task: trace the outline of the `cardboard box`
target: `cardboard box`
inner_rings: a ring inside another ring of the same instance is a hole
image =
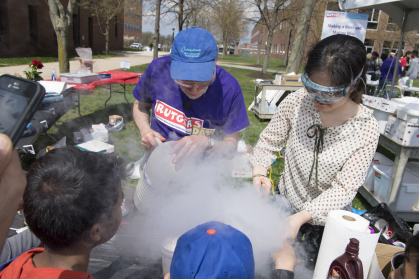
[[[288,75],[282,74],[284,75],[276,75],[275,81],[275,85],[276,84],[280,85],[303,86],[301,79],[302,74],[294,75]]]
[[[391,262],[393,255],[404,250],[403,248],[391,245],[384,244],[378,243],[376,247],[374,256],[369,273],[367,279],[384,279],[388,278],[390,272],[392,271]]]
[[[386,126],[385,135],[400,144],[406,146],[410,146],[419,147],[419,124],[413,123],[409,123],[405,121],[389,115],[389,119]]]

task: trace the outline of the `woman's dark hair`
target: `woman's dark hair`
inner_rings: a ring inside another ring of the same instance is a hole
[[[352,87],[352,91],[350,95],[350,99],[359,105],[362,100],[362,95],[365,91],[366,69],[366,52],[364,44],[358,39],[351,36],[338,34],[340,35],[336,35],[330,36],[317,43],[309,53],[307,63],[305,67],[305,71],[309,77],[314,73],[321,72],[326,73],[330,76],[332,86],[349,86],[360,72],[363,71],[360,77]]]
[[[82,151],[74,147],[66,147],[64,148],[54,149],[33,163],[27,174],[27,186],[23,196],[25,217],[29,228],[45,245],[46,249],[57,251],[70,247],[81,239],[83,232],[90,228],[96,223],[111,218],[113,208],[118,201],[121,184],[121,179],[125,179],[125,171],[122,159],[112,155]]]
[[[416,234],[408,238],[407,243],[406,241],[405,256],[405,262],[408,261],[413,263],[411,264],[415,264],[416,273],[416,278],[419,279],[419,233],[416,233]],[[416,253],[415,257],[412,256],[413,253]],[[417,261],[415,262],[411,262],[415,260]]]

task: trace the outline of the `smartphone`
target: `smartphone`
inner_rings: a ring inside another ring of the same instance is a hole
[[[12,141],[14,147],[15,146],[25,128],[31,120],[38,107],[41,103],[45,94],[45,89],[39,83],[10,75],[5,74],[5,75],[0,76],[0,133],[7,134]]]

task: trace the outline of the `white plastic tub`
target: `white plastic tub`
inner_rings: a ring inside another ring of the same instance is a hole
[[[389,159],[382,154],[377,152],[376,152],[374,156],[373,161],[370,166],[368,170],[367,175],[365,180],[364,185],[368,190],[373,191],[374,191],[374,171],[373,167],[376,163],[378,165],[393,166],[394,164],[394,162]]]
[[[410,211],[412,207],[415,203],[419,196],[419,177],[415,175],[419,169],[419,167],[412,164],[408,163],[404,174],[399,196],[397,201],[396,210],[397,211],[403,210]],[[382,202],[384,202],[386,197],[391,175],[394,166],[375,165],[373,166],[374,172],[374,193],[377,198]],[[414,169],[415,173],[412,172]]]
[[[171,238],[167,237],[163,242],[161,248],[162,264],[163,272],[163,276],[170,272],[170,268],[172,259],[177,242],[178,238]]]
[[[404,120],[411,123],[419,123],[419,104],[413,103],[409,103],[411,104],[407,104],[401,108],[397,110],[397,118]]]

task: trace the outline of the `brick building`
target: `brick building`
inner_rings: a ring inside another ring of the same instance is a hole
[[[388,53],[391,51],[396,52],[400,36],[399,28],[385,12],[379,10],[369,9],[361,9],[357,10],[352,10],[349,12],[357,12],[369,14],[366,36],[364,44],[365,44],[367,52],[377,51],[380,55],[384,51]],[[310,22],[310,26],[305,48],[303,63],[305,62],[307,52],[320,40],[322,31],[324,14],[326,10],[335,11],[340,11],[337,1],[320,0],[316,5]],[[292,40],[295,34],[296,25],[296,21],[292,22],[285,21],[277,27],[274,33],[271,50],[270,58],[284,60],[287,39],[290,35],[290,44],[289,51],[291,51]],[[403,54],[407,51],[419,48],[419,30],[405,33],[403,44]],[[260,25],[256,24],[251,34],[251,46],[257,46],[258,42]],[[262,49],[264,49],[267,41],[267,31],[264,30],[262,38]]]
[[[58,45],[56,36],[50,18],[48,6],[46,0],[0,0],[0,56],[5,57],[30,56],[45,55],[51,56],[58,55]],[[92,12],[83,8],[79,9],[76,3],[73,11],[72,22],[68,31],[68,48],[69,52],[75,54],[75,47],[91,47],[94,53],[102,53],[105,49],[105,36],[101,34],[96,16],[92,16]],[[123,50],[123,25],[117,18],[112,20],[110,25],[109,46],[109,50]],[[66,9],[68,0],[60,0]],[[123,14],[119,17],[124,18]]]
[[[129,37],[133,38],[133,42],[137,42],[136,43],[140,42],[142,35],[142,0],[130,0],[129,4],[127,4],[125,8],[124,27],[124,37]]]

